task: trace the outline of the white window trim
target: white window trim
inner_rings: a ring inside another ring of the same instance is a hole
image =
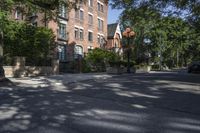
[[[104,37],[104,34],[98,33],[97,34]]]
[[[79,9],[84,12],[84,9],[82,8]]]
[[[89,46],[86,48],[90,49],[94,49],[94,47],[93,46]]]
[[[99,19],[103,21],[104,21],[104,19],[99,17],[96,18]]]
[[[59,18],[59,23],[67,25],[68,24],[67,21],[60,19]]]
[[[92,32],[93,34],[93,31],[92,30],[88,30],[88,32]]]
[[[75,47],[75,49],[77,45],[78,46],[82,47],[83,52],[82,50],[83,53],[82,53],[84,56],[84,48],[82,44],[76,44]]]
[[[101,3],[99,4],[104,5],[104,3],[100,2],[102,1],[97,0],[97,3]]]
[[[88,12],[88,14],[93,16],[94,15],[90,12]]]
[[[80,26],[75,25],[74,27],[80,29],[84,30],[84,28]]]

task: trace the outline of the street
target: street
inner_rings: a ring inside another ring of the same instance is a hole
[[[3,87],[5,88],[0,88],[0,133],[200,133],[200,74],[191,74],[172,72],[156,72],[154,73],[144,73],[116,75],[112,77],[106,78],[92,79],[78,82],[50,84],[48,79],[44,79],[44,84],[32,87],[25,84],[27,83],[20,84],[15,88]]]

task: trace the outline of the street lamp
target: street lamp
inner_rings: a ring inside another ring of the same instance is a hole
[[[124,36],[127,40],[127,49],[128,47],[127,54],[127,73],[130,73],[130,39],[132,38],[137,34],[135,32],[130,29],[132,28],[126,28],[126,29],[123,33],[123,38]]]

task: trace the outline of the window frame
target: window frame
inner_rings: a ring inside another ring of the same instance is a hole
[[[63,44],[59,44],[58,47],[58,57],[59,61],[62,61],[60,62],[65,61],[67,60],[66,54],[67,56],[67,46]]]
[[[104,4],[99,1],[97,1],[97,10],[98,12],[102,12],[103,14],[104,10]]]
[[[104,29],[103,30],[104,26],[104,20],[100,18],[98,18],[98,31],[103,31]]]
[[[93,32],[92,31],[88,31],[88,40],[89,42],[93,42]]]
[[[59,23],[58,26],[59,24],[58,28],[59,26],[58,31],[58,38],[61,39],[66,39],[66,35],[67,31],[66,29],[67,25],[63,23]]]
[[[90,13],[88,13],[88,24],[93,25],[94,21],[93,23],[93,15]],[[90,23],[90,21],[91,21],[91,22]]]
[[[95,1],[91,0],[88,0],[88,3],[89,7],[93,7],[93,2]]]
[[[59,16],[63,18],[67,18],[67,6],[64,4],[60,4],[59,7]]]
[[[84,30],[83,29],[79,29],[79,36],[80,40],[84,40]]]
[[[74,30],[74,37],[77,41],[79,38],[79,28],[75,27]]]

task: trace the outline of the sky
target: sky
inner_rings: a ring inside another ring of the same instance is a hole
[[[108,24],[114,23],[118,20],[120,13],[121,15],[122,10],[112,9],[109,5],[108,14]]]

